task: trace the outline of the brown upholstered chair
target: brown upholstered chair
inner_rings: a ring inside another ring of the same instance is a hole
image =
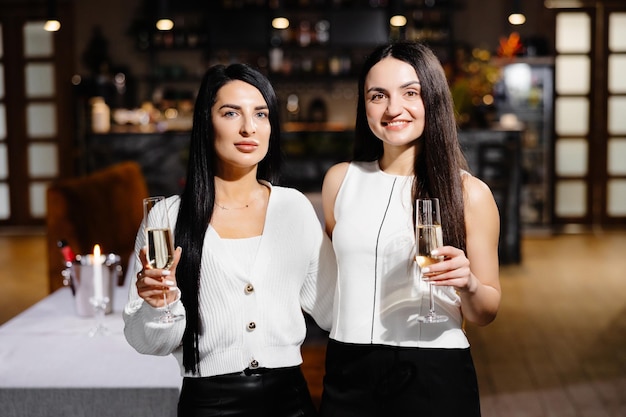
[[[50,293],[63,285],[62,271],[66,266],[57,244],[59,240],[66,240],[76,254],[92,254],[95,243],[100,245],[102,253],[119,255],[121,259],[121,266],[125,269],[134,250],[134,240],[143,217],[142,199],[148,196],[148,189],[139,164],[131,161],[116,164],[82,177],[60,180],[50,185],[47,191],[47,240]]]

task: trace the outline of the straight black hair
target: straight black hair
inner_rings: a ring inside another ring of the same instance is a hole
[[[211,113],[218,91],[227,83],[237,80],[245,82],[257,88],[265,100],[268,107],[271,130],[268,152],[264,159],[260,162],[257,171],[257,178],[274,183],[278,182],[282,158],[280,147],[280,129],[278,103],[274,89],[268,79],[257,70],[245,64],[236,63],[228,66],[216,65],[207,70],[202,80],[195,104],[189,150],[189,157],[185,187],[181,194],[175,234],[176,246],[182,247],[182,255],[176,271],[178,285],[181,291],[181,299],[186,309],[186,326],[183,338],[183,364],[187,372],[198,374],[199,353],[198,344],[201,327],[199,309],[199,298],[200,268],[204,237],[212,217],[215,200],[216,153],[214,146],[215,136]]]

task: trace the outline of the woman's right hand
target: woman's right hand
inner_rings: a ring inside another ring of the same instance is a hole
[[[167,291],[167,300],[168,304],[172,303],[178,298],[179,292],[176,281],[176,269],[182,253],[182,248],[177,247],[174,253],[174,261],[169,269],[161,269],[151,268],[147,259],[145,247],[140,250],[139,256],[143,269],[137,274],[136,287],[139,296],[154,308],[164,307],[163,293]]]

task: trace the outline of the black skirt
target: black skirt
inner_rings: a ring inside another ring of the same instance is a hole
[[[306,381],[299,366],[295,367],[255,370],[232,374],[198,378],[190,377],[184,377],[178,405],[178,417],[214,417],[218,416],[239,417],[317,417],[317,412],[311,398]]]
[[[450,349],[410,348],[379,345],[364,345],[340,343],[331,339],[328,344],[326,356],[326,373],[324,379],[324,388],[320,408],[320,417],[387,417],[391,416],[440,417],[480,417],[480,406],[476,374],[471,354],[469,349]]]

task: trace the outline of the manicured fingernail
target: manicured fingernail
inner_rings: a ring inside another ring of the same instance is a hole
[[[163,270],[162,272],[162,276],[169,276],[171,272],[168,270]]]
[[[424,273],[425,274],[430,272],[430,268],[428,267],[423,267],[422,269],[422,273]]]
[[[166,280],[162,282],[168,286],[174,286],[175,284],[175,282],[170,280]]]
[[[440,255],[439,254],[439,253],[438,249],[435,249],[431,251],[431,255],[436,256]]]

